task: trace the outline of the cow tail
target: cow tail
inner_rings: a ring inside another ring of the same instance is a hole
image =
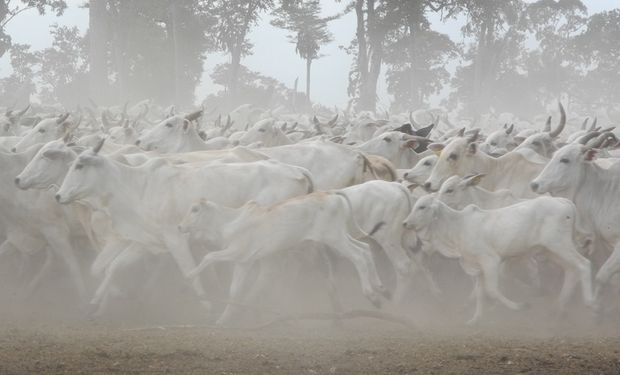
[[[312,174],[307,169],[303,168],[302,169],[302,173],[307,181],[308,185],[308,188],[307,193],[309,194],[314,192],[315,190],[315,186]]]
[[[353,211],[353,207],[348,197],[345,193],[339,191],[335,191],[335,194],[341,196],[345,201],[349,211],[351,217],[351,221],[349,226],[349,230],[352,237],[357,239],[366,238],[371,236],[379,230],[386,222],[380,222],[376,224],[370,233],[366,233],[359,225],[354,216]]]
[[[364,173],[369,170],[374,179],[378,180],[380,179],[377,175],[375,170],[370,161],[363,153],[359,154],[363,161],[363,167],[362,172]]]

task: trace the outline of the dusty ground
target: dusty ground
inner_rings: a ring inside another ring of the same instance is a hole
[[[476,374],[518,373],[529,374],[620,374],[620,337],[605,337],[600,331],[593,336],[579,334],[575,336],[525,330],[522,334],[505,332],[503,328],[459,329],[449,333],[432,329],[410,329],[365,319],[346,323],[338,329],[329,323],[290,323],[259,331],[194,328],[138,329],[87,322],[68,325],[35,324],[29,327],[4,325],[0,332],[0,374],[105,374],[109,373],[188,374],[413,374],[419,373]]]
[[[421,287],[409,296],[412,306],[405,312],[395,312],[414,321],[414,328],[372,319],[347,320],[338,328],[330,322],[296,322],[280,323],[262,330],[206,328],[210,322],[196,304],[195,297],[180,283],[165,283],[157,288],[156,303],[145,297],[128,296],[117,300],[118,312],[112,311],[106,319],[90,319],[70,296],[71,288],[65,285],[48,285],[25,302],[4,282],[0,288],[0,325],[0,374],[258,374],[550,374],[620,374],[620,316],[618,309],[612,310],[603,322],[595,322],[576,296],[569,314],[561,319],[555,315],[551,307],[558,291],[536,296],[510,290],[514,299],[529,301],[533,307],[527,311],[510,311],[500,306],[490,308],[481,327],[469,328],[464,323],[471,316],[472,308],[465,299],[472,287],[459,273],[456,266],[440,281],[446,292],[441,302],[429,297]],[[293,297],[277,292],[278,296],[302,311],[330,311],[314,303],[311,291],[291,286]],[[365,300],[353,298],[360,293],[351,287],[344,295],[353,297],[346,305],[372,309]],[[194,327],[171,327],[186,324]]]

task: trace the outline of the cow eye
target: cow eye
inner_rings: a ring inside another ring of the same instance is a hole
[[[45,133],[45,129],[42,128],[37,131],[40,133]]]
[[[265,129],[261,128],[257,130],[260,132],[264,132],[267,130]]]
[[[570,163],[569,162],[569,159],[565,158],[563,158],[559,160],[561,161],[559,162],[566,164]]]
[[[83,165],[81,164],[76,164],[75,167],[76,170],[81,170],[83,167]]]
[[[417,209],[422,210],[423,210],[427,207],[425,206],[421,206]]]
[[[171,123],[166,123],[165,126],[169,128],[172,128],[173,126],[173,124]]]
[[[392,141],[391,138],[386,137],[383,139],[385,142],[389,142],[388,143]]]
[[[536,141],[532,142],[532,144],[536,146],[540,146],[540,142]]]
[[[429,161],[427,161],[422,164],[425,166],[430,166],[431,164],[431,162]]]
[[[449,189],[445,191],[447,192],[446,193],[450,194],[454,192],[454,190],[453,189]]]
[[[195,206],[191,209],[192,214],[193,213],[197,213],[199,211],[199,207]]]
[[[450,160],[456,160],[458,159],[458,155],[453,153],[454,154],[450,154],[449,157]]]
[[[495,146],[498,144],[495,142],[491,142],[490,144],[491,146]]]

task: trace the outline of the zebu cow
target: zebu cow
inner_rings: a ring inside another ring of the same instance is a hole
[[[403,233],[402,223],[411,211],[412,203],[409,192],[402,184],[383,181],[370,181],[362,184],[356,185],[339,190],[342,194],[346,195],[351,204],[353,215],[356,221],[365,232],[372,233],[371,237],[380,245],[385,252],[396,272],[397,285],[396,290],[397,301],[402,302],[401,299],[405,290],[404,286],[411,281],[415,271],[421,271],[426,279],[432,292],[439,293],[439,289],[425,264],[421,253],[417,252],[411,260],[406,250],[415,248],[417,244],[417,239],[409,233]],[[380,222],[386,223],[376,230],[375,225]]]
[[[410,168],[416,164],[421,158],[430,155],[430,150],[419,154],[414,151],[420,144],[427,144],[431,142],[429,139],[417,136],[413,136],[397,131],[391,131],[379,135],[360,145],[353,147],[369,155],[378,155],[387,159],[397,168]]]
[[[494,158],[478,150],[478,144],[474,141],[477,135],[470,137],[464,137],[462,129],[460,135],[445,146],[441,144],[432,144],[428,147],[441,154],[430,176],[424,184],[425,190],[437,191],[443,182],[452,175],[464,176],[481,173],[487,175],[480,185],[490,190],[505,188],[510,190],[518,197],[534,196],[529,188],[529,183],[543,168],[548,161],[529,149],[509,152],[498,158]]]
[[[514,139],[514,124],[511,124],[510,126],[503,129],[497,130],[489,134],[484,142],[480,146],[480,150],[492,156],[499,156],[504,154],[509,151],[513,150],[519,143]]]
[[[377,308],[381,303],[380,295],[389,295],[379,279],[369,247],[358,239],[368,236],[358,225],[353,217],[352,208],[345,194],[337,193],[319,192],[291,199],[275,205],[265,206],[250,202],[239,208],[231,208],[208,201],[201,201],[191,208],[179,226],[181,232],[199,231],[224,250],[208,253],[196,268],[189,273],[187,277],[194,278],[210,265],[220,262],[234,262],[237,267],[246,271],[236,273],[232,283],[230,294],[232,301],[243,292],[244,278],[239,276],[245,275],[255,262],[303,246],[304,241],[318,243],[352,262],[358,273],[364,294]],[[224,324],[226,315],[222,315],[218,323]]]
[[[0,152],[0,162],[2,166],[0,174],[0,205],[2,209],[1,226],[6,235],[6,239],[0,248],[0,253],[4,253],[10,250],[18,250],[25,254],[47,249],[46,260],[38,275],[30,282],[29,291],[33,291],[46,273],[50,270],[54,256],[68,267],[69,274],[81,298],[86,298],[86,288],[78,260],[75,254],[75,244],[77,239],[82,237],[83,233],[72,232],[76,224],[64,210],[53,203],[53,195],[47,192],[24,192],[17,189],[13,182],[14,176],[20,172],[38,150],[40,146],[32,146],[22,153],[5,154]],[[28,246],[33,243],[33,247]]]
[[[21,111],[16,113],[11,110],[6,111],[6,113],[0,117],[0,137],[15,136],[20,135],[20,120],[30,108],[29,104],[25,109]]]
[[[608,282],[612,275],[620,270],[620,199],[618,195],[620,188],[620,170],[614,167],[605,169],[595,163],[594,159],[597,151],[579,144],[568,144],[556,152],[552,159],[539,175],[531,183],[532,190],[540,194],[548,193],[554,196],[564,197],[572,200],[575,204],[582,220],[587,229],[595,234],[594,245],[596,250],[602,248],[614,248],[613,252],[598,272],[596,276],[597,291]]]
[[[419,199],[404,224],[407,227],[416,230],[418,237],[447,257],[458,258],[465,272],[476,279],[475,283],[477,302],[475,313],[469,324],[477,323],[482,317],[485,294],[514,310],[522,309],[525,305],[511,300],[504,296],[499,289],[499,265],[508,258],[529,255],[544,249],[564,270],[564,282],[559,298],[559,307],[563,310],[577,283],[581,281],[583,299],[587,305],[592,305],[593,301],[591,286],[590,262],[578,252],[573,237],[576,220],[576,208],[569,200],[547,197],[540,197],[503,208],[491,210],[483,210],[475,206],[471,205],[460,211],[452,209],[431,195]]]
[[[291,144],[294,142],[286,136],[279,127],[275,125],[275,121],[267,119],[268,120],[261,120],[248,129],[246,133],[239,139],[239,144],[244,145],[259,144],[263,147],[268,147]]]
[[[172,165],[163,158],[155,158],[137,167],[130,167],[99,154],[102,144],[94,149],[84,151],[76,158],[56,195],[56,199],[61,205],[84,199],[93,200],[96,207],[109,213],[115,233],[134,244],[122,252],[108,268],[104,279],[95,297],[95,302],[99,302],[118,271],[141,258],[144,247],[155,253],[170,253],[184,275],[196,266],[187,241],[177,230],[177,225],[192,202],[205,198],[231,206],[239,206],[252,199],[262,203],[273,203],[312,191],[313,187],[311,176],[306,170],[272,161],[261,161],[253,163],[236,163],[232,164],[216,163],[206,165],[194,164]],[[200,280],[194,280],[193,287],[199,297],[204,298],[204,292]]]
[[[524,139],[516,148],[516,150],[527,149],[531,149],[543,157],[550,158],[557,149],[556,144],[557,139],[562,132],[566,124],[566,114],[564,109],[560,102],[559,107],[561,116],[559,124],[555,129],[533,134]]]
[[[13,147],[11,151],[16,152],[22,152],[29,147],[37,144],[46,143],[53,140],[61,138],[74,129],[79,125],[79,121],[76,123],[68,121],[69,115],[68,113],[57,118],[51,118],[42,120],[33,128],[29,130],[17,144]]]
[[[423,185],[425,181],[429,178],[436,163],[438,158],[437,155],[432,154],[423,158],[412,168],[403,174],[403,178],[407,181],[414,184],[419,185]]]
[[[471,204],[473,204],[483,209],[489,209],[505,207],[516,203],[520,200],[514,196],[510,191],[505,189],[494,191],[489,191],[478,186],[484,177],[484,173],[465,177],[453,176],[445,181],[437,193],[437,199],[443,202],[450,207],[456,209],[462,209]]]
[[[144,132],[135,143],[146,151],[157,151],[163,153],[175,153],[205,150],[214,150],[224,148],[229,146],[229,142],[224,138],[220,137],[206,142],[201,138],[199,133],[193,122],[203,115],[201,110],[184,116],[176,115],[166,119]]]

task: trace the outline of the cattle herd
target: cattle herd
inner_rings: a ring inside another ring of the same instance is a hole
[[[204,109],[184,114],[143,101],[134,105],[104,108],[93,104],[69,113],[34,105],[23,110],[8,110],[0,121],[1,224],[3,240],[0,257],[44,253],[44,262],[19,286],[26,294],[38,288],[54,267],[61,270],[91,314],[102,316],[128,285],[117,276],[147,259],[173,259],[176,268],[149,267],[145,270],[156,280],[161,272],[177,272],[219,325],[233,325],[244,317],[243,304],[252,304],[276,283],[283,260],[306,254],[304,267],[325,273],[325,291],[334,309],[342,309],[334,264],[343,262],[353,267],[358,292],[377,308],[402,303],[414,275],[418,285],[436,294],[442,293],[428,260],[431,255],[455,259],[472,282],[475,311],[468,323],[477,323],[484,317],[486,300],[517,311],[527,306],[502,292],[518,272],[525,273],[532,288],[541,288],[552,272],[562,281],[555,308],[563,312],[572,298],[598,316],[617,290],[613,275],[620,270],[620,167],[620,153],[613,127],[573,114],[569,119],[560,103],[558,116],[506,123],[498,118],[459,122],[450,114],[428,110],[389,115],[337,112],[316,116],[242,106],[224,115]],[[377,266],[377,250],[389,261],[393,282],[388,286]],[[215,285],[225,291],[225,307],[215,311],[209,289]],[[221,269],[226,266],[227,282],[222,286]],[[156,283],[145,283],[140,288],[157,288]]]

